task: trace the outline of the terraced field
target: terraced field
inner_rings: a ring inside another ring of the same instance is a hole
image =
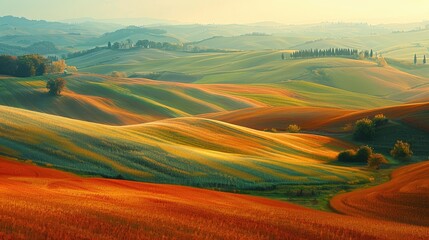
[[[51,169],[46,169],[0,157],[0,238],[26,239],[31,238],[70,239],[162,239],[173,238],[196,239],[307,239],[399,239],[410,238],[418,240],[428,239],[429,228],[371,219],[345,216],[311,210],[283,202],[248,196],[217,192],[172,185],[165,185],[93,178],[84,178]]]

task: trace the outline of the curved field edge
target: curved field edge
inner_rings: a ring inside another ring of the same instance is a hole
[[[270,186],[276,184],[369,182],[371,171],[343,166],[331,164],[338,152],[351,146],[343,142],[332,138],[307,134],[273,134],[212,120],[199,118],[182,118],[159,121],[145,124],[117,127],[91,123],[75,120],[8,107],[0,107],[0,146],[12,156],[22,159],[30,159],[39,164],[47,165],[85,175],[95,175],[113,178],[122,178],[142,181],[179,184],[197,186],[227,188],[241,188]]]
[[[248,108],[274,106],[316,106],[353,108],[367,108],[373,106],[383,106],[395,104],[397,102],[384,100],[378,97],[354,93],[303,81],[288,82],[279,85],[263,84],[197,84],[156,81],[145,79],[123,79],[100,75],[79,73],[65,76],[68,85],[60,97],[53,97],[48,95],[45,86],[46,77],[20,78],[8,78],[0,79],[0,89],[3,93],[0,97],[0,104],[3,105],[41,112],[87,121],[113,125],[122,125],[143,123],[162,119],[180,117],[187,117],[200,114],[229,111]]]
[[[394,221],[417,225],[429,226],[429,162],[427,161],[400,168],[393,172],[391,181],[381,185],[336,196],[331,201],[331,207],[337,211],[348,215],[357,216]]]
[[[356,120],[367,117],[371,118],[378,114],[383,114],[390,119],[401,121],[407,124],[424,131],[429,131],[429,102],[423,102],[419,103],[414,103],[362,110],[349,110],[337,108],[309,107],[264,107],[243,109],[226,112],[211,113],[200,115],[202,117],[217,120],[251,128],[262,130],[268,128],[285,129],[290,124],[298,124],[302,129],[311,131],[315,130],[330,131],[338,132],[343,130],[346,124],[354,123]]]
[[[283,202],[261,198],[171,185],[153,184],[94,178],[83,178],[56,170],[41,168],[33,165],[21,163],[0,157],[0,234],[1,238],[24,239],[32,238],[37,239],[160,239],[180,238],[186,239],[350,239],[427,239],[429,228],[363,218],[359,218],[311,210]]]

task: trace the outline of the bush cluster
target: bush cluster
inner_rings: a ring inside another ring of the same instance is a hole
[[[346,150],[339,153],[337,157],[338,161],[342,162],[351,163],[367,163],[369,168],[375,169],[379,169],[382,164],[387,164],[388,162],[382,154],[374,153],[373,149],[371,147],[367,146],[362,146],[357,149],[358,150],[350,149]]]
[[[354,131],[353,136],[355,140],[359,140],[364,141],[370,140],[374,138],[376,134],[376,128],[384,125],[388,123],[388,119],[385,115],[381,114],[376,114],[372,120],[368,118],[364,118],[356,121],[354,128]]]

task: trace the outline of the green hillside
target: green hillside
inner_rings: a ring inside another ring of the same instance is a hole
[[[67,89],[60,97],[53,97],[46,94],[45,84],[45,77],[25,78],[6,78],[0,79],[0,104],[63,116],[87,121],[119,125],[146,122],[166,118],[187,116],[205,113],[238,109],[255,106],[251,101],[233,96],[200,89],[199,86],[170,84],[145,80],[123,80],[100,75],[71,75],[66,77]]]
[[[287,60],[281,61],[281,51],[253,51],[229,53],[188,54],[180,56],[176,53],[170,53],[174,56],[164,58],[163,52],[151,52],[142,52],[142,55],[133,62],[130,54],[128,61],[106,57],[110,54],[105,52],[102,58],[107,60],[100,65],[83,58],[77,58],[70,62],[76,65],[83,71],[105,74],[113,70],[126,72],[130,74],[136,73],[169,72],[191,76],[196,79],[195,83],[208,83],[269,84],[277,84],[291,81],[303,80],[321,85],[363,94],[382,97],[402,92],[429,82],[429,78],[415,75],[390,67],[379,67],[375,62],[341,58],[327,58]],[[402,100],[395,97],[392,100]],[[158,55],[158,59],[155,59],[154,55]]]
[[[221,37],[215,37],[200,41],[195,44],[197,46],[218,49],[248,50],[255,50],[278,49],[289,49],[293,46],[309,40],[311,38],[299,37],[289,37],[266,35],[259,36],[251,35],[241,35],[243,36]]]
[[[78,173],[153,182],[181,184],[210,187],[246,187],[265,186],[277,183],[342,183],[352,181],[368,181],[368,172],[348,167],[337,166],[330,164],[339,150],[348,146],[343,143],[330,138],[303,134],[275,134],[262,132],[211,120],[196,118],[183,118],[125,127],[114,127],[80,121],[8,107],[0,107],[0,141],[1,151],[11,156],[23,159],[30,159],[39,164],[50,166]]]

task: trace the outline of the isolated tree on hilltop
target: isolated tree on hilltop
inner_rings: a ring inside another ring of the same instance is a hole
[[[417,64],[417,55],[415,53],[414,58],[414,64]]]
[[[426,64],[426,55],[424,55],[423,62],[423,64]]]

